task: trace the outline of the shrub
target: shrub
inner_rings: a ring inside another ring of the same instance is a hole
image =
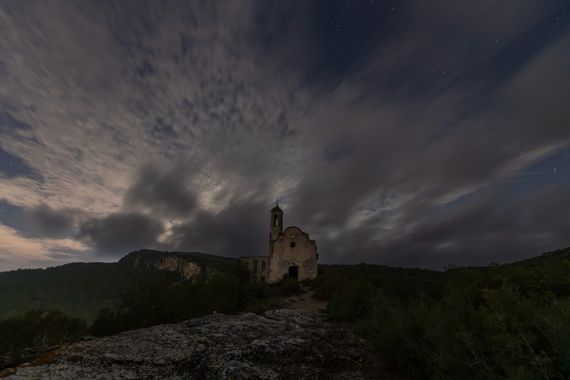
[[[232,313],[252,308],[261,313],[265,303],[260,301],[266,296],[266,285],[245,280],[238,274],[217,273],[204,282],[196,283],[188,281],[174,284],[168,276],[156,276],[152,278],[148,278],[132,287],[123,295],[123,301],[117,310],[102,309],[90,328],[90,333],[97,336],[107,335],[126,330],[151,326],[156,324],[176,322],[191,318],[205,315],[213,312]]]
[[[282,296],[294,294],[300,292],[300,285],[298,281],[294,278],[286,277],[274,285],[270,286],[270,295],[278,296]]]
[[[33,310],[19,317],[15,317],[0,321],[0,357],[8,358],[3,365],[8,366],[15,365],[23,361],[33,358],[34,356],[52,346],[62,344],[74,340],[84,333],[86,329],[86,325],[84,321],[78,318],[69,316],[59,311]]]
[[[453,269],[439,277],[427,272],[393,269],[392,273],[379,267],[371,271],[370,266],[328,268],[314,282],[313,287],[329,300],[328,309],[331,318],[352,323],[387,365],[412,378],[439,379],[455,378],[480,379],[570,379],[570,293],[570,263],[565,256],[550,256],[519,263],[483,268]]]
[[[350,321],[362,318],[368,315],[371,307],[372,306],[371,299],[374,289],[371,284],[361,280],[350,283],[348,287],[332,296],[327,306],[327,310],[331,318],[335,320],[339,320]]]

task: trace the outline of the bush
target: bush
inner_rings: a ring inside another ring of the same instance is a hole
[[[89,331],[90,334],[96,336],[102,336],[115,334],[122,331],[129,329],[129,323],[128,319],[130,314],[118,311],[113,311],[109,308],[105,308],[101,309],[98,315],[92,325],[90,326]]]
[[[327,310],[331,318],[335,320],[340,320],[349,321],[362,318],[368,315],[372,306],[371,299],[374,289],[370,283],[360,280],[349,284],[347,288],[340,291],[332,296],[327,306]]]
[[[298,293],[301,290],[299,282],[294,278],[289,277],[285,277],[284,279],[275,284],[270,286],[269,294],[267,295],[274,296],[284,296]]]
[[[260,283],[250,282],[238,274],[219,273],[212,276],[205,282],[193,283],[189,281],[174,284],[167,275],[145,279],[124,293],[120,307],[116,310],[102,309],[88,331],[95,336],[109,335],[126,330],[146,327],[158,324],[176,322],[209,314],[213,312],[233,313],[245,310],[254,310],[261,313],[266,304],[260,300],[267,296],[267,285]]]
[[[570,262],[565,255],[553,255],[514,264],[479,268],[452,269],[438,277],[430,273],[411,270],[392,269],[392,273],[381,267],[361,266],[326,269],[314,282],[315,290],[329,300],[328,309],[331,318],[352,323],[384,362],[404,375],[413,378],[438,379],[456,378],[479,379],[570,379],[570,275]]]
[[[9,358],[2,366],[11,366],[16,365],[23,361],[32,359],[36,355],[52,346],[62,344],[76,339],[85,332],[86,328],[85,322],[79,318],[71,317],[59,311],[34,310],[24,314],[23,316],[11,318],[0,321],[0,357]]]

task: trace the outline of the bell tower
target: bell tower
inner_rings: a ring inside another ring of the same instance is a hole
[[[276,240],[283,231],[283,211],[279,207],[277,202],[275,207],[271,209],[270,214],[270,242]]]

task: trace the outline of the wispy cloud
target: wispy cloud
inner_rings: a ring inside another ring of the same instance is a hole
[[[58,265],[66,262],[71,259],[77,259],[77,254],[87,251],[88,247],[77,241],[72,239],[48,239],[28,238],[21,235],[14,229],[0,224],[0,264],[4,270],[17,269],[21,267],[23,263],[33,266],[49,266]]]
[[[570,147],[570,113],[564,102],[569,82],[569,28],[551,22],[564,2],[529,1],[523,7],[515,1],[437,1],[428,6],[409,1],[366,3],[348,10],[335,3],[325,10],[320,2],[207,2],[202,4],[174,2],[0,3],[0,150],[17,159],[22,169],[0,177],[0,199],[18,209],[37,226],[25,232],[4,227],[2,240],[13,241],[10,266],[34,266],[50,255],[34,257],[25,252],[54,252],[57,241],[66,241],[70,252],[118,254],[123,250],[145,246],[197,250],[230,255],[265,253],[265,208],[277,198],[286,206],[288,222],[301,225],[317,238],[324,261],[367,261],[439,267],[451,263],[485,263],[490,259],[485,252],[495,252],[495,261],[521,257],[570,243],[562,231],[568,222],[554,215],[539,228],[521,214],[519,219],[473,212],[472,208],[512,203],[503,186],[530,165]],[[549,194],[538,192],[520,204],[537,215],[545,197],[567,202],[564,190]],[[503,218],[502,237],[488,218]],[[548,245],[543,238],[527,239],[527,235],[551,233]],[[435,224],[449,233],[432,232]],[[473,228],[474,220],[487,228]],[[136,229],[147,231],[144,240]]]

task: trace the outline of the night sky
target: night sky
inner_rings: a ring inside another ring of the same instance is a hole
[[[227,256],[264,255],[268,253],[269,211],[277,199],[285,212],[285,225],[298,225],[317,240],[321,263],[372,263],[441,269],[447,265],[476,265],[512,261],[570,245],[570,2],[566,0],[282,1],[7,1],[0,1],[0,270],[52,266],[74,261],[113,261],[132,250],[143,248],[196,251]]]

